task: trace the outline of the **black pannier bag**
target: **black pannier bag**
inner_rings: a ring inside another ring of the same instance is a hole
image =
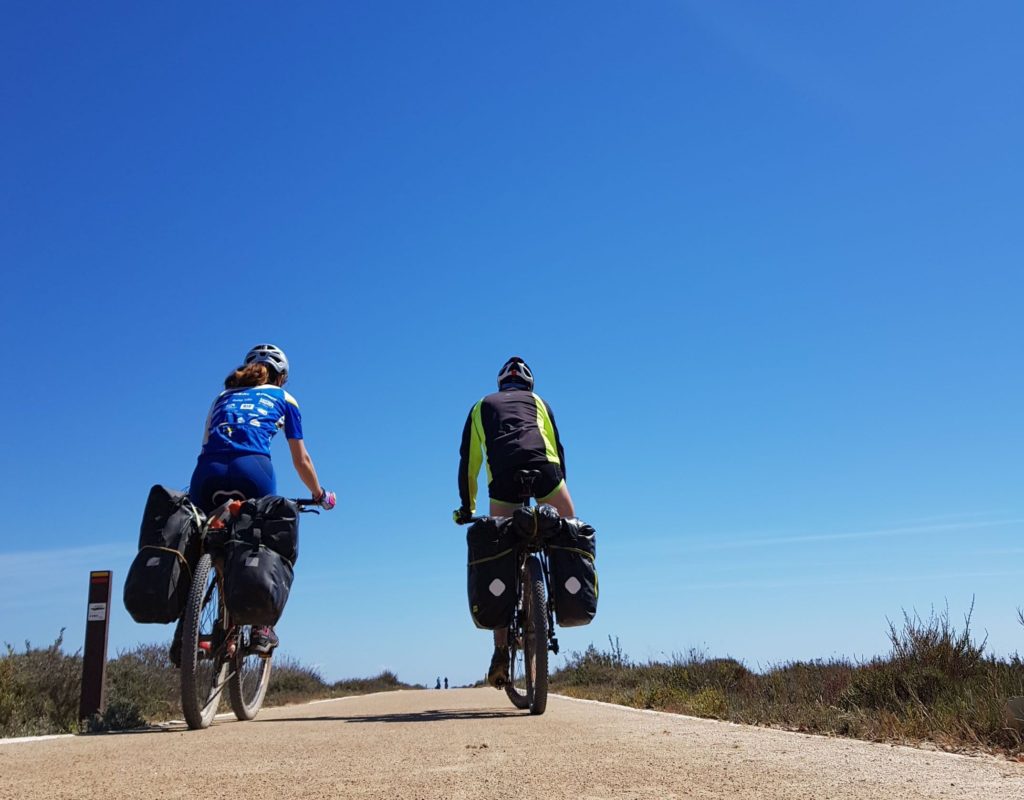
[[[229,538],[223,547],[224,569],[224,600],[233,623],[241,625],[275,625],[283,613],[293,580],[293,565],[298,555],[298,507],[292,502],[283,497],[269,496],[244,502],[238,516],[231,521]]]
[[[515,602],[515,538],[511,517],[488,517],[474,523],[467,532],[468,557],[468,597],[470,610],[474,623],[478,628],[491,630],[506,626],[509,622]]]
[[[177,620],[184,606],[190,589],[192,572],[198,560],[200,543],[198,533],[202,518],[183,493],[158,485],[151,487],[140,528],[139,551],[128,572],[124,587],[124,604],[132,618],[139,623],[168,623]]]
[[[549,541],[547,546],[557,622],[560,626],[571,627],[589,624],[597,613],[598,585],[595,563],[596,550],[594,528],[578,519],[562,519],[559,531]]]
[[[226,543],[224,559],[224,600],[233,624],[244,625],[275,625],[280,618],[286,605],[293,579],[293,565],[280,554],[258,542],[233,539]]]
[[[253,529],[260,537],[263,545],[282,556],[294,566],[298,555],[298,521],[300,513],[297,504],[286,498],[272,495],[245,501],[231,524],[231,538],[242,539],[246,538],[248,529]]]

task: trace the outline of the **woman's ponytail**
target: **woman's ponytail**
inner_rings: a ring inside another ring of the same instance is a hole
[[[226,377],[224,384],[226,389],[261,386],[271,383],[276,379],[276,372],[270,368],[264,363],[254,362],[236,369]]]

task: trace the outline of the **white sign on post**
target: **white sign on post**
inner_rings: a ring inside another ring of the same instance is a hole
[[[106,617],[107,604],[103,603],[89,603],[88,608],[87,621],[104,621]]]

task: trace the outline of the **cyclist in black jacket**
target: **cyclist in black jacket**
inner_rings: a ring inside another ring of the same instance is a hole
[[[541,472],[533,487],[538,502],[550,504],[564,517],[575,517],[574,505],[565,482],[565,456],[551,408],[541,397],[533,393],[534,381],[532,371],[521,357],[513,356],[502,367],[498,375],[498,392],[488,395],[475,404],[469,413],[462,436],[458,481],[461,505],[454,515],[457,522],[467,521],[476,512],[477,476],[486,455],[490,516],[508,516],[521,503],[520,490],[514,479],[517,469],[535,469]],[[507,680],[508,653],[507,628],[494,630],[495,648],[488,674],[488,682],[500,689]]]

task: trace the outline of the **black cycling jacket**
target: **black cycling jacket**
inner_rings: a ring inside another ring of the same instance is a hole
[[[486,457],[488,484],[494,475],[549,462],[558,464],[565,476],[565,461],[564,452],[550,406],[539,396],[525,389],[507,388],[483,398],[473,406],[468,416],[462,436],[458,481],[462,508],[476,513],[477,476],[483,460],[481,450]]]

